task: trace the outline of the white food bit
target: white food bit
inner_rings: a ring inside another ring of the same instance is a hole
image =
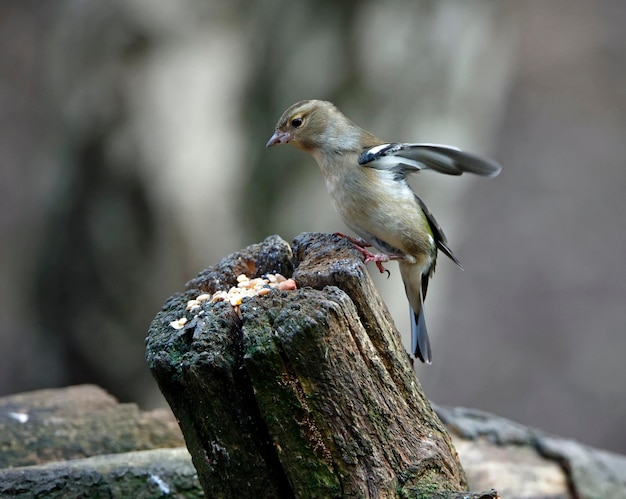
[[[200,307],[200,301],[197,299],[192,299],[187,302],[186,310],[190,311]]]
[[[281,290],[293,290],[298,287],[293,279],[288,279],[279,273],[274,274],[268,274],[261,278],[255,278],[251,279],[243,273],[236,277],[237,283],[237,287],[231,287],[229,291],[217,291],[213,295],[203,294],[199,295],[196,299],[187,301],[187,310],[195,310],[204,301],[211,300],[211,302],[226,301],[239,312],[238,308],[244,297],[264,296],[269,294],[273,288],[277,288]],[[171,327],[176,327],[173,322]]]
[[[217,291],[213,296],[211,300],[213,302],[226,300],[228,297],[228,293],[224,291]]]
[[[256,278],[250,281],[250,283],[252,288],[258,288],[262,287],[266,284],[268,284],[269,280],[260,278]]]
[[[231,297],[229,299],[231,306],[235,307],[241,304],[242,298],[242,296],[240,295],[231,295]]]
[[[170,326],[175,329],[178,330],[182,329],[187,322],[187,318],[183,317],[169,323]]]

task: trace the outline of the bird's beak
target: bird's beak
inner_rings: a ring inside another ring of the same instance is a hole
[[[267,143],[265,147],[271,147],[277,145],[288,143],[291,137],[288,132],[279,131],[277,130],[272,136]]]

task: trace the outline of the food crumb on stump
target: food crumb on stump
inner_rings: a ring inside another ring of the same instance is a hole
[[[227,291],[220,290],[211,295],[204,293],[195,298],[187,301],[186,311],[193,311],[199,308],[204,301],[209,301],[213,302],[222,301],[228,301],[239,313],[239,307],[244,297],[264,296],[270,293],[271,290],[276,288],[282,291],[288,291],[297,289],[297,284],[292,278],[288,278],[278,273],[273,274],[267,274],[262,277],[251,279],[244,274],[237,275],[237,287],[232,287]],[[182,317],[174,321],[170,322],[170,326],[177,330],[182,329],[187,322],[186,317]]]

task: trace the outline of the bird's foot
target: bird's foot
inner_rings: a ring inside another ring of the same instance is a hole
[[[404,259],[404,255],[392,254],[378,254],[372,253],[367,250],[363,248],[355,247],[364,255],[364,264],[375,263],[380,273],[387,272],[389,278],[390,272],[386,269],[385,269],[382,263],[394,260],[400,260]]]

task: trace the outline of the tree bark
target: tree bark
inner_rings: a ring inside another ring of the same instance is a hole
[[[302,234],[293,242],[293,248],[276,236],[231,255],[189,282],[186,291],[169,299],[152,323],[147,341],[147,360],[151,370],[181,426],[201,482],[208,497],[248,496],[275,497],[401,497],[466,490],[466,480],[448,433],[426,399],[392,321],[359,256],[346,241],[330,235]],[[269,294],[244,299],[238,309],[226,301],[205,301],[189,311],[186,303],[204,293],[211,294],[237,285],[237,275],[244,273],[251,278],[278,272],[295,280],[298,290],[272,290]]]

